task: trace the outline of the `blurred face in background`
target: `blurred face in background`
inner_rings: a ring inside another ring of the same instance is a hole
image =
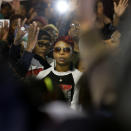
[[[18,19],[15,19],[11,21],[11,23],[10,27],[13,32],[17,29],[18,21],[19,17]]]
[[[71,36],[74,40],[75,38],[79,39],[80,29],[80,25],[79,21],[76,21],[76,20],[72,22],[70,26],[69,33],[68,31],[69,36]]]
[[[54,47],[53,54],[55,61],[56,59],[56,64],[63,66],[70,65],[72,58],[73,49],[72,49],[71,45],[70,45],[67,43],[63,41],[58,41],[55,45]]]
[[[1,9],[1,13],[5,16],[6,16],[8,12],[6,8],[2,8],[4,9]]]
[[[104,9],[103,4],[100,0],[97,4],[97,14],[98,14],[100,15],[104,13]]]
[[[8,5],[4,7],[2,9],[2,6],[0,12],[2,13],[4,17],[11,17],[9,15],[11,11],[12,11],[10,6]]]

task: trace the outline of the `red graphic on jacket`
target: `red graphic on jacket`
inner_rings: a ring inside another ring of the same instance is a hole
[[[63,92],[68,102],[71,102],[71,97],[72,85],[68,85],[63,84],[59,85]]]
[[[28,76],[33,76],[31,75],[36,76],[42,71],[43,71],[43,68],[38,68],[40,69],[36,69],[28,71],[29,72],[25,75]]]

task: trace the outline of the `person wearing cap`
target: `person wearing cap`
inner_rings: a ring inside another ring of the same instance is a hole
[[[59,31],[56,26],[52,24],[47,24],[49,25],[44,26],[43,30],[45,30],[51,37],[52,43],[53,43],[57,40],[59,35]]]
[[[59,35],[59,31],[56,26],[52,24],[47,24],[49,25],[44,26],[43,30],[45,30],[47,34],[48,33],[50,35],[51,41],[50,52],[48,54],[49,57],[52,58],[53,58],[52,51],[54,42],[58,39]]]
[[[33,53],[33,57],[31,61],[31,62],[27,75],[36,75],[41,71],[49,68],[50,66],[50,65],[47,59],[49,58],[46,57],[46,53],[47,54],[50,47],[51,41],[50,37],[44,30],[40,30],[38,37],[38,41],[35,47],[31,53]],[[26,51],[28,51],[27,49]]]
[[[52,61],[52,59],[50,63],[49,63],[47,58],[46,56],[50,47],[51,41],[50,35],[44,30],[40,30],[39,33],[34,35],[33,32],[36,32],[37,28],[39,29],[36,22],[32,22],[34,23],[30,25],[28,33],[28,37],[27,46],[24,50],[23,54],[18,58],[15,60],[14,65],[16,72],[22,77],[33,75],[36,75],[41,71],[49,68]],[[19,53],[18,53],[20,49],[19,50],[19,45],[20,41],[17,40],[17,35],[16,38],[13,45],[12,46],[10,50],[10,55],[13,59],[17,56],[19,56]],[[19,30],[18,30],[17,34],[18,34]]]
[[[55,43],[53,47],[53,56],[55,60],[55,64],[54,67],[51,67],[46,70],[40,72],[37,76],[37,78],[43,80],[47,78],[50,78],[52,81],[54,86],[55,86],[62,89],[64,93],[66,98],[66,102],[71,103],[73,96],[75,88],[75,86],[80,77],[82,73],[78,71],[78,70],[73,67],[72,61],[72,57],[74,49],[74,43],[70,37],[68,36],[63,36],[65,37],[60,37]]]

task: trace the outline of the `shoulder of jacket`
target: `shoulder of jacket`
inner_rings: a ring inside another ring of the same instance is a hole
[[[42,71],[37,75],[37,79],[42,79],[48,75],[52,70],[52,67],[51,67],[47,69],[43,71]]]
[[[76,69],[72,72],[72,73],[74,80],[75,84],[77,84],[78,80],[79,80],[83,73]]]

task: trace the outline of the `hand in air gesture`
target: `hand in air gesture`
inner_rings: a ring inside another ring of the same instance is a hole
[[[0,28],[0,40],[6,41],[9,33],[9,25],[8,21],[4,21],[4,24],[3,22]]]
[[[114,2],[114,9],[115,15],[117,15],[119,17],[123,15],[128,5],[128,0],[120,0],[118,4],[118,6],[116,2]]]
[[[35,47],[37,43],[39,31],[39,29],[36,22],[33,22],[30,26],[28,32],[28,38],[27,47],[26,51],[31,52],[32,52]]]

